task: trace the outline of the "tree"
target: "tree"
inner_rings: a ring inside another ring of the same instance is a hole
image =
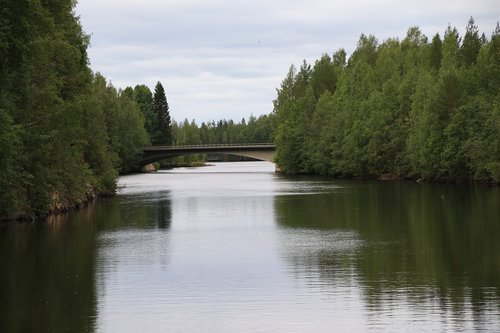
[[[152,139],[153,144],[172,144],[171,118],[169,112],[169,106],[166,98],[165,91],[161,83],[158,82],[155,88],[153,101],[154,109],[155,114],[157,119],[155,135]]]
[[[149,136],[150,140],[153,138],[155,131],[156,118],[155,115],[153,101],[153,95],[150,89],[145,85],[136,85],[134,88],[134,94],[133,92],[134,99],[138,106],[144,117],[146,130]]]
[[[19,128],[13,125],[13,122],[8,113],[0,107],[0,171],[0,188],[2,189],[0,192],[0,218],[7,216],[13,212],[19,211],[21,204],[19,198],[22,197],[23,187],[23,175],[20,171],[21,167],[20,163],[25,161],[20,160],[20,149],[22,149],[21,142],[19,135]]]
[[[475,20],[471,17],[466,28],[466,32],[464,36],[463,41],[461,48],[461,54],[464,65],[468,67],[476,63],[479,52],[482,45],[481,39],[479,35],[478,28],[475,24]]]
[[[444,35],[442,47],[442,52],[441,69],[448,70],[455,67],[458,67],[459,63],[460,55],[460,39],[459,34],[456,28],[453,28],[449,25]]]
[[[431,68],[437,72],[440,69],[442,56],[442,42],[438,33],[432,39],[430,54],[430,64]]]
[[[320,60],[316,60],[311,77],[311,84],[316,98],[319,98],[325,91],[334,92],[336,85],[337,77],[334,64],[328,54],[323,54]]]
[[[7,0],[2,2],[0,14],[0,53],[1,57],[0,68],[1,81],[0,88],[0,121],[4,122],[0,137],[0,150],[2,169],[1,190],[12,194],[0,197],[1,217],[17,215],[34,216],[45,213],[51,209],[55,210],[66,209],[86,201],[92,190],[93,174],[85,160],[84,150],[86,139],[83,129],[84,102],[89,96],[92,77],[88,65],[87,53],[88,39],[73,12],[74,2],[70,0],[50,1],[17,1]]]

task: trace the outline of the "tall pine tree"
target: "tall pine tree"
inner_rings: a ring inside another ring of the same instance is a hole
[[[154,93],[154,110],[157,120],[156,129],[155,134],[151,140],[153,144],[166,144],[168,145],[172,143],[171,118],[169,112],[169,108],[164,89],[161,83],[159,81],[156,85]]]
[[[466,28],[466,31],[461,48],[462,61],[465,66],[469,67],[477,62],[477,57],[481,48],[483,43],[479,34],[478,27],[475,23],[474,19],[471,17]]]

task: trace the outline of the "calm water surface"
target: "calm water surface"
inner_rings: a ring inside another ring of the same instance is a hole
[[[119,184],[124,187],[116,198],[99,202],[80,212],[48,219],[46,223],[0,224],[0,332],[378,332],[500,331],[500,189],[478,186],[455,186],[392,182],[341,181],[307,177],[291,177],[275,174],[273,164],[262,162],[222,163],[203,168],[181,169],[122,177]]]

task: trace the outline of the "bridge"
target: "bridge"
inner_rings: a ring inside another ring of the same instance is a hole
[[[199,145],[187,145],[165,146],[152,146],[143,148],[143,155],[140,164],[142,166],[162,160],[174,157],[186,155],[201,154],[228,154],[248,157],[264,161],[274,162],[275,145],[271,143],[246,143],[241,144],[221,144]]]

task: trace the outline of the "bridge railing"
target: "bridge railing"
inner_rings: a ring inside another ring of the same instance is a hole
[[[181,149],[210,148],[218,148],[225,147],[230,148],[235,147],[233,148],[242,147],[257,147],[274,146],[274,143],[232,143],[228,144],[187,144],[165,145],[161,145],[147,146],[143,148],[146,150],[160,150],[177,149]]]

